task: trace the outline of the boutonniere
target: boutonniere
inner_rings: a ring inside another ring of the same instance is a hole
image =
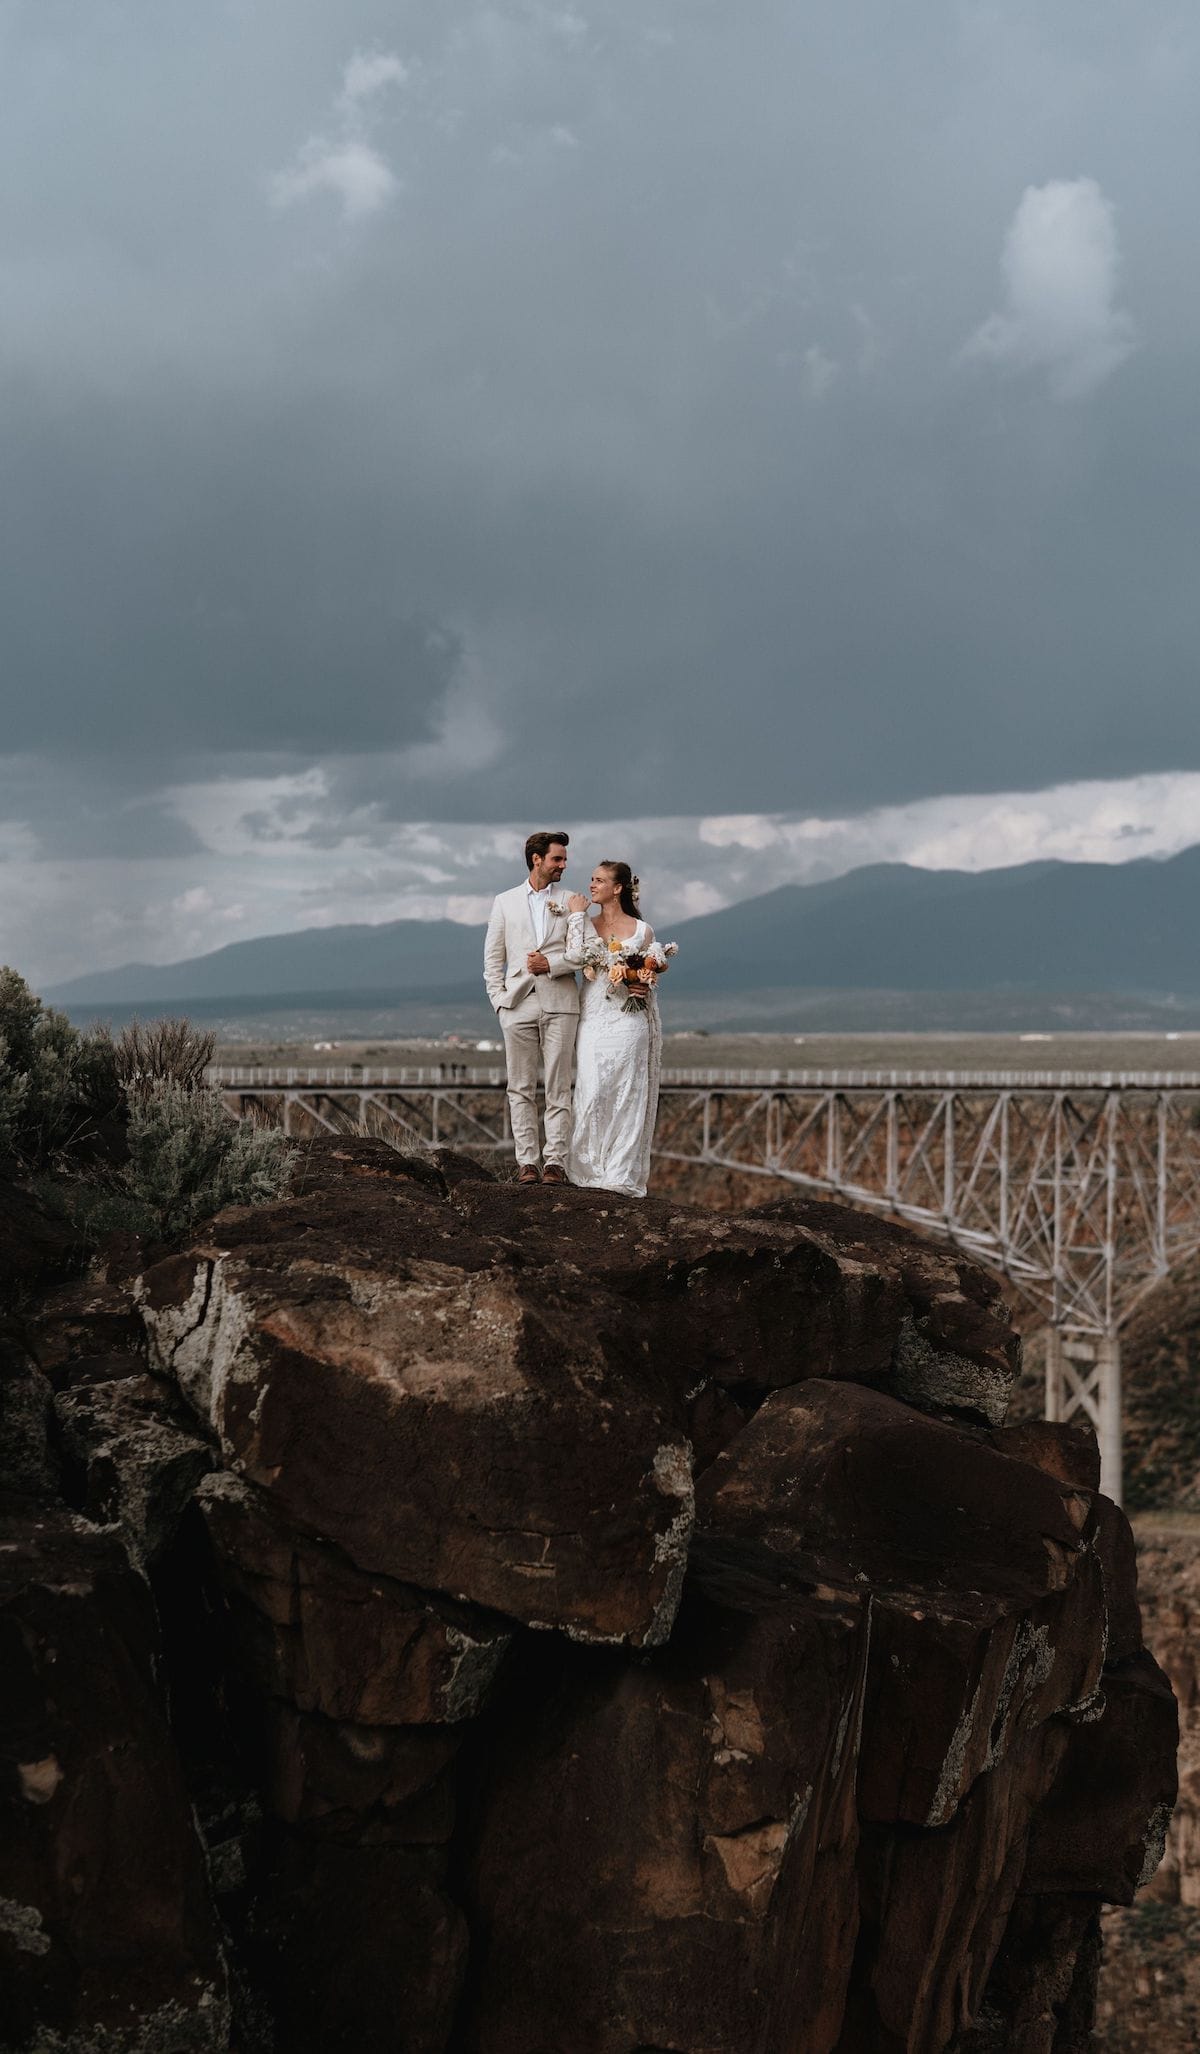
[[[551,915],[558,917],[569,917],[569,906],[564,902],[552,898],[547,900],[547,909]]]

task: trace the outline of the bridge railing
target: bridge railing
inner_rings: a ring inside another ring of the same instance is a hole
[[[812,1089],[1085,1090],[1171,1090],[1200,1092],[1200,1071],[948,1070],[755,1068],[664,1067],[661,1082],[668,1087],[707,1089]],[[218,1089],[388,1089],[452,1087],[496,1088],[504,1083],[504,1070],[498,1065],[473,1065],[449,1059],[435,1064],[373,1067],[362,1065],[213,1065],[207,1072],[208,1081]]]

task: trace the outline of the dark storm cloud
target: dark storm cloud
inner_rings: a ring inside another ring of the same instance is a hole
[[[1177,6],[940,4],[606,4],[385,5],[369,0],[63,5],[0,10],[5,66],[20,88],[0,145],[0,444],[8,531],[1,569],[8,748],[90,765],[120,800],[200,777],[324,763],[335,808],[377,807],[384,818],[518,819],[553,795],[623,814],[854,806],[1198,763],[1200,706],[1192,684],[1199,612],[1188,528],[1200,445],[1192,368],[1199,310],[1184,194],[1195,186],[1198,30]]]
[[[454,638],[411,609],[393,509],[358,486],[343,457],[305,415],[189,403],[179,416],[139,398],[63,420],[23,422],[6,437],[5,488],[22,513],[0,566],[0,612],[8,624],[6,661],[19,684],[5,728],[9,748],[135,752],[155,762],[212,751],[322,752],[342,746],[397,748],[426,736],[455,662]]]

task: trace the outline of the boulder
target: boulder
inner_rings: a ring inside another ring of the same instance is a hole
[[[8,1175],[0,1174],[0,1307],[22,1302],[29,1294],[71,1274],[81,1263],[84,1253],[70,1224],[49,1209],[37,1194]]]
[[[953,2040],[951,2054],[1091,2054],[1095,2046],[1092,2030],[1101,1952],[1100,1916],[1096,1900],[1089,1896],[1039,1896],[1018,1893],[975,2021]]]
[[[1056,1714],[1079,1720],[1091,1717],[1098,1703],[1104,1650],[1098,1625],[1103,1619],[1103,1585],[1095,1558],[1088,1554],[1064,1591],[1052,1593],[1035,1604],[963,1593],[948,1601],[944,1593],[881,1593],[876,1602],[859,1793],[861,1816],[875,1822],[937,1827],[948,1823],[978,1778]]]
[[[276,1818],[344,1841],[348,1845],[443,1845],[449,1841],[455,1820],[455,1791],[451,1769],[459,1743],[452,1728],[416,1726],[364,1726],[329,1720],[268,1699],[265,1704],[266,1801]]]
[[[169,1545],[199,1481],[213,1466],[212,1444],[196,1431],[171,1388],[156,1378],[144,1375],[79,1384],[60,1393],[54,1400],[66,1466],[63,1491],[93,1523],[117,1525],[135,1561],[143,1565],[154,1562]]]
[[[859,1855],[861,1928],[856,1976],[850,1989],[838,2054],[868,2054],[868,2050],[887,2049],[889,2054],[940,2054],[976,2017],[1023,1878],[1031,1821],[1055,1775],[1068,1741],[1065,1726],[1055,1723],[1039,1729],[976,1781],[951,1823],[937,1832],[917,1833],[864,1825]]]
[[[9,1498],[0,1505],[0,1969],[6,2048],[104,2048],[104,2054],[139,2054],[159,2046],[188,2054],[216,2054],[228,2044],[226,1978],[201,1847],[157,1681],[158,1639],[150,1593],[116,1539],[73,1515]]]
[[[1103,1573],[1108,1634],[1106,1658],[1109,1662],[1121,1662],[1138,1653],[1143,1647],[1143,1627],[1138,1595],[1138,1561],[1133,1532],[1123,1511],[1105,1496],[1096,1498],[1096,1528],[1093,1545]]]
[[[678,1601],[692,1521],[691,1471],[687,1439],[639,1368],[644,1359],[637,1325],[603,1295],[495,1266],[469,1268],[403,1254],[384,1213],[380,1239],[362,1250],[290,1235],[286,1247],[211,1248],[162,1265],[146,1278],[142,1296],[155,1368],[176,1378],[195,1411],[218,1434],[226,1464],[268,1492],[289,1523],[335,1542],[359,1568],[505,1613],[524,1624],[565,1628],[592,1640],[652,1644],[667,1637]],[[382,1179],[371,1194],[409,1220]]]
[[[1085,1550],[1092,1495],[995,1450],[985,1439],[933,1419],[882,1393],[824,1379],[814,1379],[769,1396],[732,1445],[719,1454],[698,1487],[697,1541],[707,1555],[752,1551],[814,1581],[857,1582],[882,1587],[999,1595],[1028,1604],[1068,1585]]]
[[[59,1391],[80,1380],[96,1380],[92,1367],[98,1360],[107,1365],[102,1372],[105,1381],[136,1373],[145,1369],[146,1337],[130,1283],[89,1276],[62,1285],[46,1295],[26,1322],[31,1350],[44,1376]]]
[[[1036,1892],[1078,1893],[1086,1890],[1113,1904],[1131,1904],[1138,1889],[1150,1880],[1161,1861],[1177,1794],[1178,1711],[1168,1678],[1146,1650],[1105,1667],[1102,1702],[1094,1717],[1073,1731],[1062,1769],[1036,1819],[1025,1886]]]
[[[690,1388],[707,1383],[760,1394],[817,1375],[875,1385],[928,1410],[1000,1424],[1021,1356],[998,1283],[954,1254],[886,1222],[823,1201],[792,1197],[754,1211],[719,1216],[660,1199],[635,1201],[608,1194],[556,1189],[538,1193],[539,1242],[519,1245],[522,1265],[563,1265],[635,1306],[656,1360],[676,1365]],[[492,1242],[513,1229],[501,1190],[464,1184],[450,1195],[465,1226]]]
[[[913,1411],[881,1393],[815,1379],[793,1391],[773,1394],[700,1482],[695,1556],[708,1578],[734,1567],[816,1587],[867,1587],[874,1596],[874,1619],[858,1802],[864,1819],[934,1827],[947,1824],[978,1777],[1056,1713],[1083,1714],[1094,1701],[1104,1658],[1104,1584],[1099,1562],[1086,1540],[1092,1519],[1091,1493],[997,1450],[981,1437]]]
[[[287,1527],[268,1495],[225,1472],[205,1479],[197,1495],[214,1547],[231,1614],[238,1661],[258,1691],[335,1722],[377,1727],[457,1723],[481,1712],[512,1639],[511,1626],[503,1620],[359,1570],[339,1549]]]
[[[225,1464],[269,1491],[293,1526],[333,1539],[360,1568],[503,1612],[523,1624],[559,1627],[596,1639],[652,1646],[671,1630],[691,1523],[690,1430],[707,1458],[723,1446],[761,1395],[823,1372],[899,1390],[917,1402],[971,1420],[998,1417],[1017,1356],[996,1290],[963,1264],[895,1230],[819,1204],[788,1204],[726,1221],[658,1201],[639,1205],[572,1190],[539,1192],[536,1216],[507,1188],[454,1165],[399,1158],[377,1143],[347,1143],[310,1153],[301,1192],[283,1203],[223,1215],[189,1252],[155,1266],[139,1286],[155,1371],[175,1378],[198,1416],[219,1435]]]
[[[479,1935],[478,1992],[466,2045],[480,2054],[545,2054],[550,2048],[626,2054],[630,2048],[684,2048],[703,2054],[828,2053],[837,2037],[857,1933],[854,1787],[867,1635],[866,1609],[859,1602],[785,1601],[755,1613],[700,1600],[686,1607],[669,1649],[639,1665],[581,1650],[557,1661],[545,1692],[533,1681],[513,1707],[491,1762],[472,1872],[472,1923]]]
[[[52,1395],[50,1386],[25,1348],[11,1336],[0,1334],[0,1489],[41,1498],[55,1498],[59,1482],[59,1466],[51,1445]]]
[[[188,1795],[202,1817],[234,1966],[235,2040],[249,2054],[758,2054],[1082,2054],[1094,1997],[1095,1905],[1147,1874],[1170,1788],[1171,1701],[1142,1647],[1129,1528],[1097,1492],[1094,1449],[1068,1428],[1002,1421],[1017,1353],[997,1287],[953,1254],[835,1206],[796,1200],[733,1217],[561,1188],[497,1184],[466,1159],[341,1138],[309,1145],[288,1199],[224,1213],[124,1292],[129,1248],[31,1314],[36,1401],[54,1386],[65,1489],[114,1527],[104,1534],[54,1505],[38,1442],[11,1563],[62,1559],[53,1604],[88,1621],[54,1679],[48,1597],[30,1601],[9,1672],[45,1727],[12,1753],[32,1774],[24,1824],[6,1929],[21,1970],[23,2048],[176,2054],[224,2043],[224,1988]],[[115,1778],[122,1872],[92,1790],[101,1757]],[[56,1809],[56,1775],[67,1763],[89,1801]],[[120,1535],[137,1535],[149,1581],[135,1575]]]
[[[465,1921],[444,1888],[444,1860],[438,1852],[385,1846],[347,1849],[334,1841],[287,1831],[278,1838],[269,1871],[260,1884],[246,1964],[254,1986],[269,2007],[275,2048],[294,2054],[448,2054],[467,1963],[468,1938]]]

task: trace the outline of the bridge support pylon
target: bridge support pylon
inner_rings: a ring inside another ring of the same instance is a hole
[[[1068,1423],[1080,1411],[1096,1430],[1101,1460],[1101,1488],[1118,1504],[1122,1503],[1123,1479],[1121,1412],[1121,1357],[1119,1336],[1115,1330],[1098,1333],[1053,1326],[1046,1329],[1045,1418]]]

